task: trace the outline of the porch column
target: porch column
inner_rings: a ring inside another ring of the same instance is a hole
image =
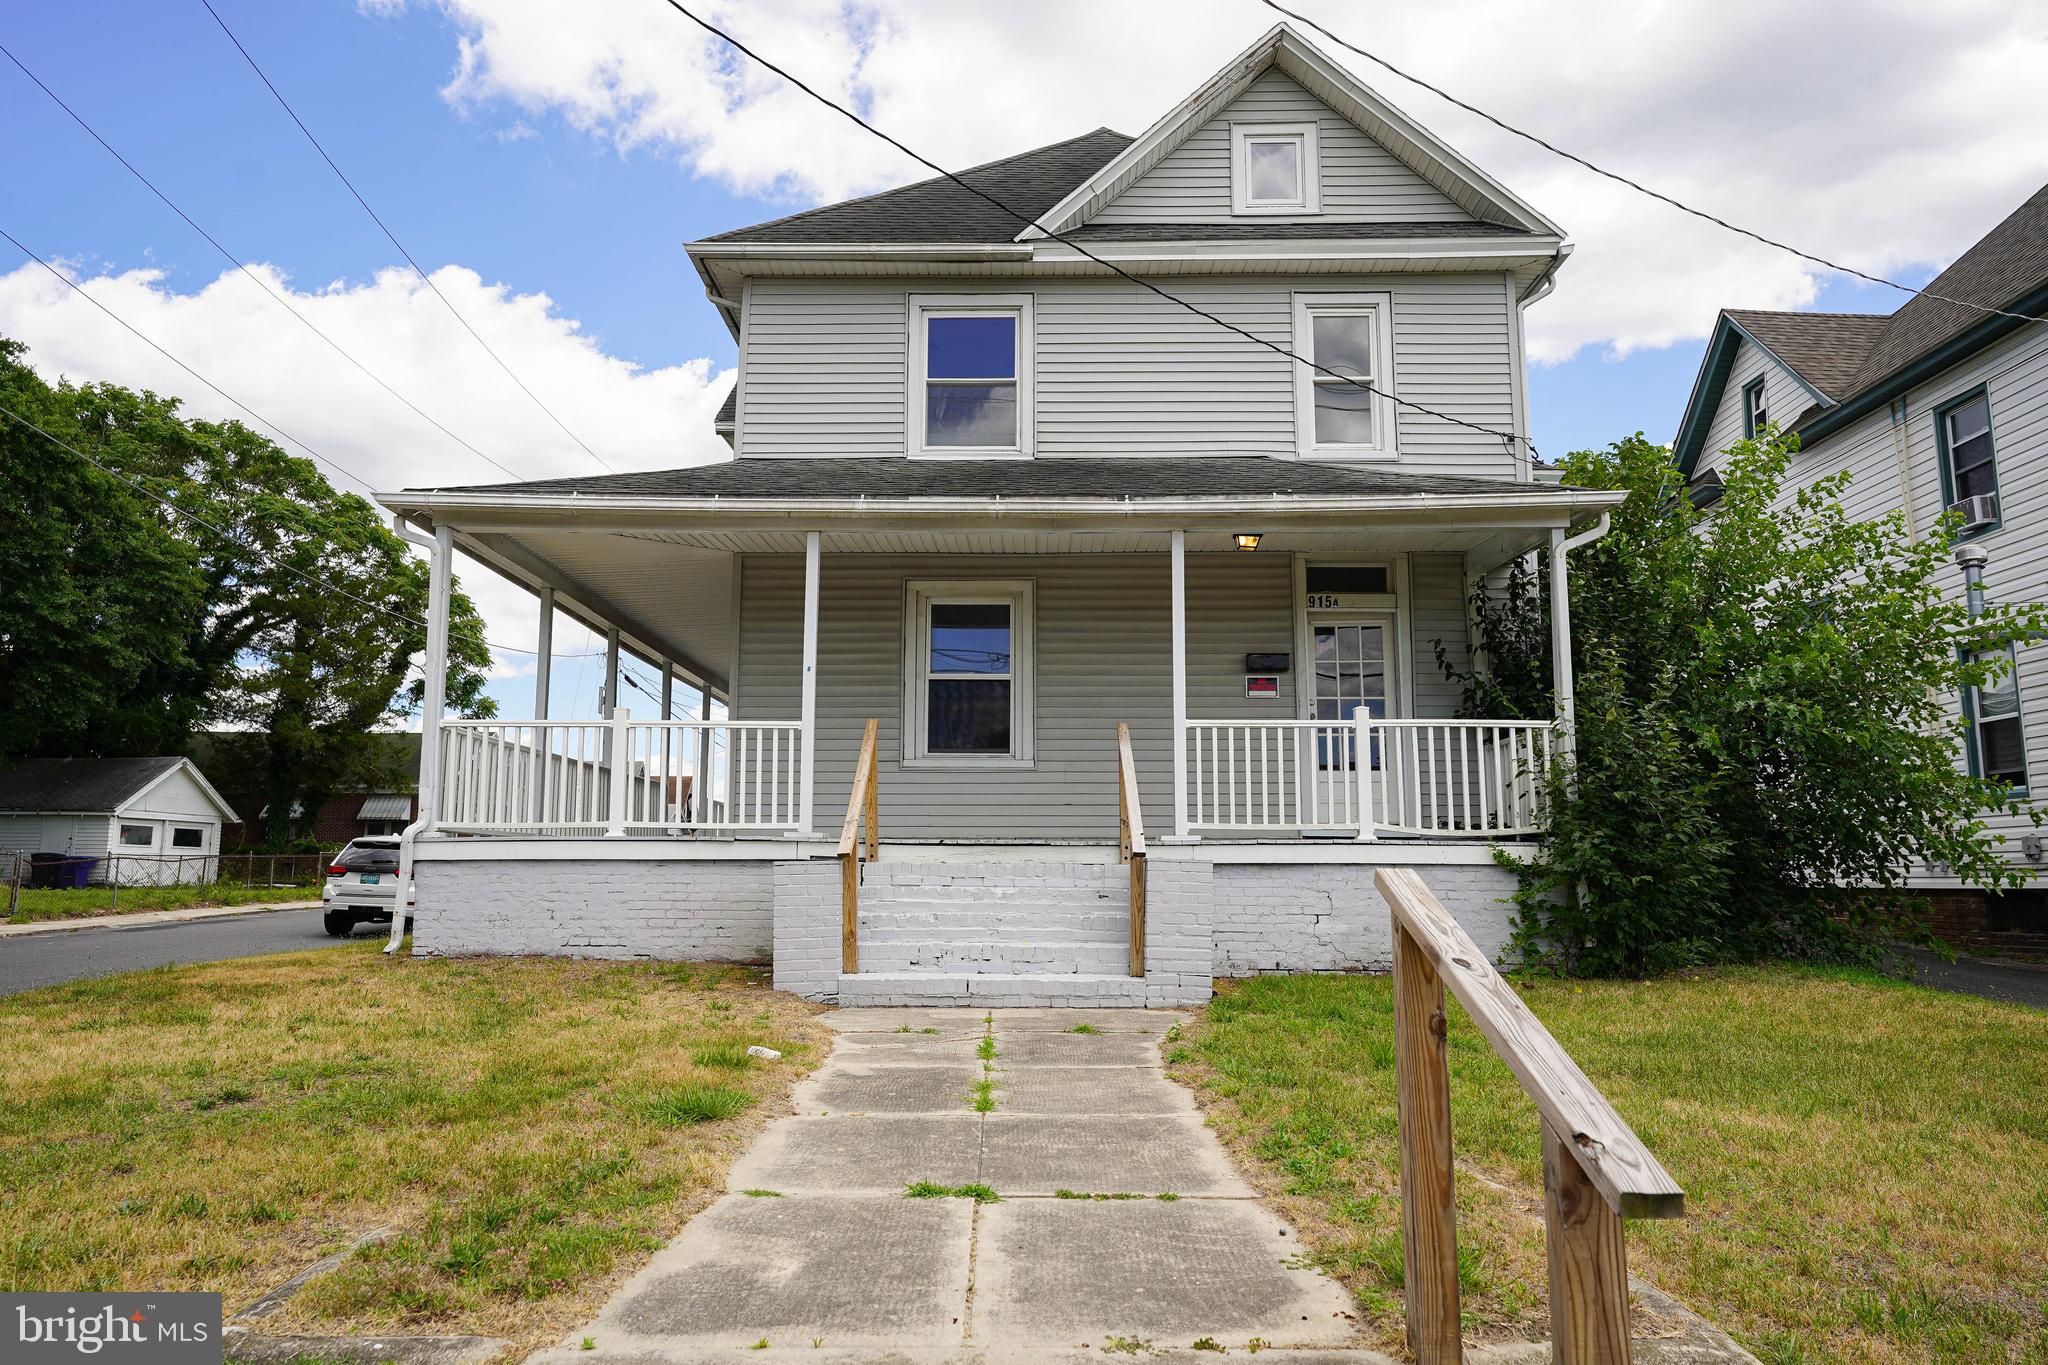
[[[427,829],[433,829],[439,809],[438,788],[442,772],[441,726],[444,713],[452,575],[453,528],[444,522],[436,525],[430,559],[430,578],[422,719],[422,740],[419,785],[420,818]],[[403,918],[394,915],[395,925]],[[393,942],[400,936],[395,930]]]
[[[618,702],[620,675],[620,629],[615,625],[608,628],[606,634],[606,654],[603,696],[600,711],[601,718],[609,719]]]
[[[810,837],[813,830],[813,772],[816,742],[816,672],[820,581],[821,535],[816,530],[806,532],[802,658],[798,837]]]
[[[1171,596],[1171,653],[1174,756],[1172,767],[1175,839],[1192,842],[1188,817],[1186,643],[1185,566],[1185,532],[1176,528],[1170,534]]]
[[[1559,526],[1550,531],[1550,597],[1555,708],[1563,754],[1569,757],[1573,753],[1575,705],[1568,578],[1567,531]]]
[[[544,721],[549,718],[549,713],[552,661],[552,642],[555,608],[555,593],[552,587],[542,587],[539,591],[539,607],[533,720]]]
[[[665,724],[660,731],[661,746],[660,808],[665,822],[671,805],[670,792],[680,793],[675,768],[675,733],[665,726],[673,717],[674,663],[665,657],[659,660],[661,668],[660,711],[659,720]]]

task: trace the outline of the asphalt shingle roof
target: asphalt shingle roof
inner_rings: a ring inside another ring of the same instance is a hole
[[[1730,310],[1727,315],[1792,368],[1798,375],[1831,400],[1838,400],[1853,389],[1857,371],[1892,319],[1885,315]]]
[[[1461,476],[1434,475],[1253,456],[1135,457],[1010,460],[914,460],[906,458],[754,458],[665,470],[416,491],[553,496],[710,498],[868,499],[1026,497],[1092,499],[1127,497],[1134,500],[1193,497],[1484,495],[1557,491],[1553,485]]]
[[[945,177],[937,177],[888,191],[822,207],[713,236],[709,242],[797,243],[827,245],[866,243],[1001,243],[1013,241],[1027,224]],[[959,172],[959,178],[1035,221],[1132,143],[1131,138],[1104,127],[1089,133]]]
[[[29,760],[0,773],[0,811],[81,812],[109,812],[183,761],[173,756],[125,758],[50,758]]]

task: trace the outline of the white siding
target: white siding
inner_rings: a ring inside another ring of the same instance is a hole
[[[901,456],[906,452],[909,294],[929,292],[1029,292],[1034,296],[1035,438],[1039,457],[1258,454],[1292,457],[1297,448],[1290,361],[1134,285],[1118,280],[1040,280],[918,281],[761,279],[749,288],[747,366],[740,419],[742,457]],[[1512,316],[1499,273],[1469,275],[1188,277],[1174,281],[1174,293],[1274,343],[1291,347],[1294,292],[1387,292],[1392,294],[1396,396],[1493,430],[1510,431],[1514,422]],[[1497,438],[1397,404],[1399,469],[1513,478],[1516,464]]]
[[[186,770],[178,768],[124,807],[123,816],[131,820],[138,817],[173,820],[186,824],[217,824],[221,818],[219,808]]]
[[[1260,221],[1470,221],[1472,216],[1347,120],[1338,115],[1281,71],[1269,69],[1235,100],[1089,220],[1098,223],[1165,222],[1204,223],[1247,221],[1232,215],[1230,123],[1234,122],[1315,122],[1320,145],[1322,213],[1293,219],[1261,215]]]
[[[816,818],[821,829],[836,829],[849,792],[861,728],[868,717],[880,718],[882,830],[885,838],[1023,839],[1052,837],[1113,841],[1118,824],[1113,725],[1130,724],[1148,831],[1171,833],[1171,691],[1167,555],[1071,556],[825,556],[821,567]],[[1036,588],[1035,764],[1031,769],[981,772],[900,766],[905,578],[1031,578]],[[1291,719],[1303,663],[1296,651],[1291,558],[1231,553],[1188,556],[1189,710],[1193,719]],[[793,718],[798,714],[802,560],[794,556],[747,556],[742,566],[739,719]],[[1442,634],[1460,658],[1464,637],[1455,558],[1417,556],[1412,618],[1419,713],[1448,716],[1457,699],[1429,681],[1438,677],[1428,641]],[[1244,655],[1253,651],[1297,654],[1278,702],[1244,697]]]
[[[1744,438],[1744,388],[1760,376],[1764,378],[1767,413],[1781,427],[1789,427],[1818,400],[1770,354],[1746,339],[1740,339],[1721,400],[1709,425],[1701,467],[1716,468],[1716,456]]]
[[[1944,505],[1934,412],[1982,385],[1989,396],[2001,508],[2001,527],[1974,540],[1991,555],[1986,574],[1987,591],[1995,601],[2048,602],[2048,328],[2036,325],[1998,343],[1909,393],[1904,415],[1906,456],[1916,531],[1925,534]],[[1793,459],[1786,497],[1821,477],[1846,470],[1852,475],[1844,503],[1852,516],[1865,519],[1902,511],[1906,505],[1892,416],[1881,408]],[[2048,642],[2021,643],[2016,655],[2029,774],[2036,808],[2048,804]],[[1743,362],[1757,350],[1743,343],[1700,463],[1707,466],[1740,432],[1739,384],[1757,371]],[[2030,820],[1998,817],[1990,825],[2009,839],[2008,854],[2019,862],[2018,838],[2035,830]],[[1950,584],[1959,595],[1963,580],[1956,570]]]

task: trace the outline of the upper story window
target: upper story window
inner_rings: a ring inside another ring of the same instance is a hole
[[[1031,308],[1029,295],[917,296],[912,297],[913,359],[910,411],[912,455],[967,456],[1029,455],[1031,442]]]
[[[909,583],[904,741],[906,762],[940,764],[1028,763],[1032,752],[1032,686],[1033,584],[1020,580],[960,580]]]
[[[1240,214],[1312,214],[1320,212],[1319,161],[1317,125],[1311,123],[1240,123],[1232,125],[1232,163],[1233,211]]]
[[[2013,652],[2009,646],[2004,654],[2002,671],[1997,679],[1986,687],[1975,689],[1969,699],[1970,745],[1970,769],[1977,775],[2020,792],[2028,787],[2024,734],[2017,671]]]
[[[1396,458],[1392,394],[1391,295],[1383,293],[1295,295],[1293,349],[1314,364],[1295,362],[1297,449],[1301,455],[1341,458]]]
[[[1758,376],[1742,389],[1742,399],[1744,407],[1744,437],[1752,439],[1768,428],[1770,421],[1764,379]]]
[[[1941,471],[1947,500],[1952,505],[1973,497],[1998,494],[1994,443],[1990,427],[1988,396],[1980,390],[1936,412],[1937,437],[1941,457]],[[1993,523],[1981,524],[1971,529],[1988,530]]]

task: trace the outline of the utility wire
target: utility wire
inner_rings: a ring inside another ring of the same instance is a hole
[[[205,529],[228,544],[241,546],[246,545],[238,537],[159,493],[128,473],[111,467],[4,405],[0,405],[0,415],[41,437],[162,506],[170,512]],[[384,606],[348,589],[268,555],[258,553],[257,557],[311,585],[340,596],[406,625],[425,628],[425,622]],[[537,652],[484,640],[485,646],[498,652],[532,655]]]
[[[1331,42],[1516,137],[1536,145],[1599,176],[1636,191],[1684,213],[1821,267],[1906,293],[1989,314],[2031,322],[2039,318],[1920,289],[1822,257],[1701,210],[1567,150],[1539,136],[1515,126],[1337,34],[1310,17],[1273,0],[1260,0],[1265,6],[1314,30]]]
[[[264,427],[374,495],[375,490],[369,482],[345,466],[325,455],[233,396],[134,326],[51,263],[33,251],[1,226],[0,236],[130,333],[196,380]]]
[[[156,185],[3,44],[0,51],[109,154],[228,261],[310,331],[406,407],[462,447],[515,481],[521,476],[444,425],[378,375],[291,304]]]
[[[546,404],[484,339],[447,298],[367,201],[278,89],[209,0],[200,0],[208,12],[268,90],[377,227],[405,259],[420,279],[473,339],[544,414],[587,454],[610,473],[619,472],[580,437]]]
[[[664,0],[672,9],[709,34],[918,163],[1020,222],[1041,232],[1116,275],[1189,312],[1277,354],[1391,402],[1502,441],[1510,449],[1517,440],[1538,460],[1541,455],[1528,437],[1487,427],[1381,390],[1370,381],[1334,370],[1205,310],[1102,257],[1070,237],[1055,231],[917,152],[898,139],[871,124],[854,111],[817,90],[675,0]]]

